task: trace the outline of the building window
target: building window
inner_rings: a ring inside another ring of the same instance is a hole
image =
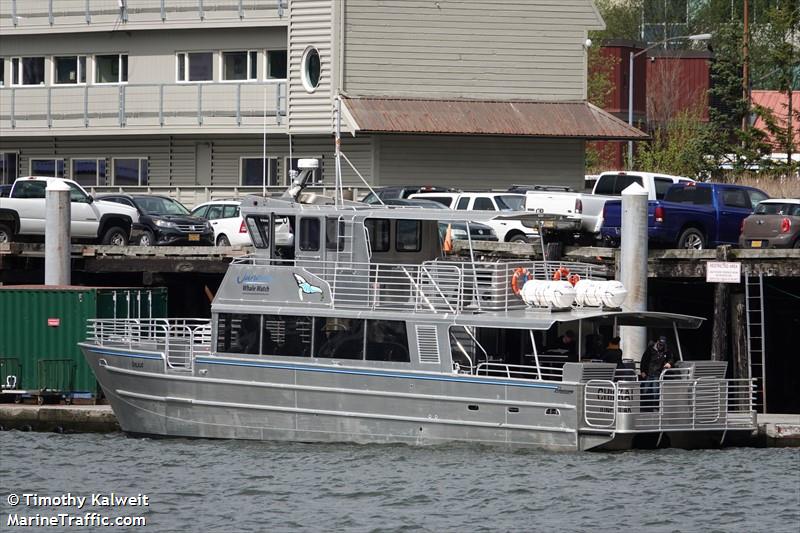
[[[196,82],[213,81],[213,52],[182,52],[177,54],[177,81],[182,82]]]
[[[299,172],[298,163],[300,159],[310,158],[317,159],[320,163],[318,168],[313,170],[311,178],[307,181],[307,185],[312,186],[322,186],[324,177],[323,170],[323,159],[321,155],[317,155],[313,156],[305,156],[298,158],[285,158],[286,177],[285,175],[286,184],[290,184],[292,180],[288,173],[293,170]]]
[[[18,57],[12,59],[12,85],[44,85],[45,81],[45,61],[44,57]]]
[[[302,81],[306,90],[309,92],[314,92],[319,85],[321,73],[321,64],[319,52],[316,48],[310,47],[303,53],[301,72]]]
[[[30,176],[56,177],[64,178],[64,159],[52,158],[50,159],[31,159],[29,163]]]
[[[113,178],[113,184],[121,186],[143,186],[148,184],[148,158],[116,158],[112,160]]]
[[[110,55],[99,55],[95,56],[95,83],[100,84],[113,84],[124,83],[128,81],[128,54],[112,54]]]
[[[253,51],[232,51],[230,52],[222,52],[222,70],[221,79],[224,81],[246,81],[257,80],[257,52]]]
[[[89,186],[101,186],[106,184],[106,159],[71,159],[70,175],[73,180],[82,185]]]
[[[5,84],[5,62],[4,58],[0,58],[0,87],[4,86]]]
[[[287,50],[272,50],[266,52],[266,60],[267,66],[266,70],[267,74],[267,79],[287,79]]]
[[[266,178],[266,186],[273,186],[278,185],[277,180],[277,158],[272,157],[267,159],[267,170],[266,177],[264,174],[263,157],[242,157],[240,160],[240,186],[263,186]]]
[[[82,84],[86,83],[86,56],[55,56],[53,60],[54,84]]]
[[[19,154],[15,152],[0,152],[0,184],[11,184],[18,177],[19,161]]]
[[[414,220],[403,220],[401,219],[396,221],[396,238],[395,247],[398,252],[419,252],[421,249],[421,226],[420,221]]]
[[[320,220],[317,218],[301,218],[299,229],[299,249],[302,251],[319,251],[320,247]]]

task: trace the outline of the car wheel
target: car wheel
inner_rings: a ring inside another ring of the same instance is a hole
[[[229,239],[223,234],[224,235],[220,235],[217,239],[217,246],[221,246],[226,247],[231,246]]]
[[[678,248],[683,249],[695,249],[700,250],[705,248],[705,239],[701,231],[696,228],[688,228],[683,231],[678,240]]]
[[[150,231],[146,229],[140,238],[138,245],[148,247],[154,245],[154,234]]]
[[[528,243],[528,238],[521,234],[514,234],[509,240],[508,238],[508,242],[515,243]]]
[[[0,244],[8,243],[12,242],[13,238],[13,233],[9,226],[5,224],[0,224]]]
[[[128,243],[128,236],[124,229],[116,226],[111,226],[105,233],[102,240],[102,244],[106,245],[119,246],[126,246]]]

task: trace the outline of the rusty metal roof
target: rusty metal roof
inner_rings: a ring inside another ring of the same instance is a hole
[[[648,138],[646,134],[588,102],[499,101],[383,98],[363,97],[354,98],[342,97],[353,129],[357,132],[468,135],[492,135],[571,138],[613,140],[636,140]]]

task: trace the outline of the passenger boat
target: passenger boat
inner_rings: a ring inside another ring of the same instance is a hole
[[[638,381],[636,371],[586,359],[587,336],[603,332],[610,336],[621,326],[645,326],[653,336],[666,334],[680,351],[679,329],[700,327],[702,318],[655,312],[626,312],[619,309],[620,285],[606,282],[599,267],[587,264],[528,261],[479,260],[472,251],[458,255],[444,252],[440,224],[485,220],[497,214],[336,202],[327,206],[298,203],[307,170],[281,198],[247,197],[240,206],[257,252],[232,262],[213,301],[210,320],[91,320],[82,349],[125,432],[136,435],[323,442],[436,444],[457,441],[516,448],[532,447],[559,450],[624,449],[639,446],[717,446],[756,428],[750,379],[725,379],[726,363],[683,358],[655,383]],[[576,354],[545,348],[568,329],[578,332]],[[288,223],[293,230],[293,242],[275,241],[275,228]],[[504,216],[536,225],[535,214],[513,213]]]

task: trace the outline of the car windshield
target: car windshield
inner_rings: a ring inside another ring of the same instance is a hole
[[[505,195],[507,196],[500,196],[496,197],[496,201],[498,206],[501,210],[513,210],[517,211],[521,210],[525,210],[525,196]]]
[[[159,197],[135,197],[134,201],[139,209],[144,213],[150,215],[188,215],[189,211],[180,203],[172,199]]]

